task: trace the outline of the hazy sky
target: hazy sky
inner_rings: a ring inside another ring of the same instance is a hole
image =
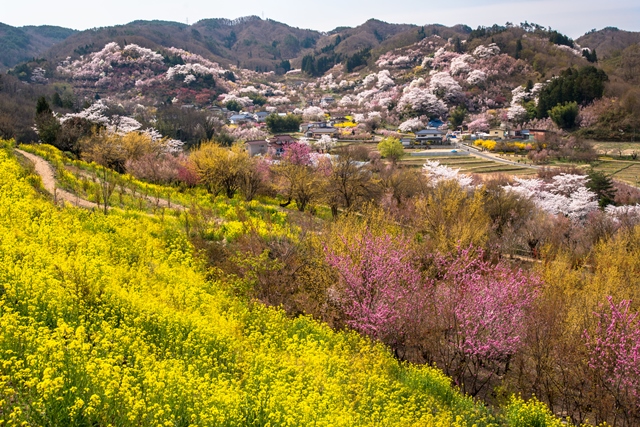
[[[193,23],[204,18],[234,18],[250,15],[264,16],[297,27],[327,31],[339,26],[357,26],[371,17],[393,23],[410,23],[420,25],[438,23],[450,26],[460,23],[475,27],[482,25],[503,24],[509,21],[517,24],[526,20],[545,26],[549,26],[575,38],[594,28],[600,29],[607,26],[614,26],[625,30],[640,31],[640,0],[518,0],[514,1],[496,0],[446,0],[442,1],[398,0],[343,1],[325,0],[317,3],[297,0],[275,1],[271,0],[215,1],[193,0],[175,0],[139,1],[111,0],[107,2],[89,2],[82,0],[42,0],[18,1],[2,0],[3,4],[0,10],[0,22],[15,26],[48,24],[80,29],[123,24],[139,19],[149,20],[156,19]]]

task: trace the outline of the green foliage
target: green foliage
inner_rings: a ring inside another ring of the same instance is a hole
[[[59,131],[61,127],[60,123],[57,118],[53,114],[49,105],[44,96],[43,96],[38,99],[36,107],[36,127],[40,141],[47,144],[53,144],[57,139]]]
[[[229,81],[235,82],[236,81],[236,77],[234,73],[232,71],[228,70],[223,74],[223,78],[224,78]]]
[[[507,27],[495,24],[491,27],[480,26],[470,32],[467,38],[468,42],[472,40],[477,38],[481,38],[490,37],[501,33],[507,31]]]
[[[520,56],[523,49],[522,42],[521,38],[520,40],[519,38],[516,43],[515,57],[516,59],[520,59]]]
[[[568,46],[573,48],[574,47],[574,43],[572,39],[567,36],[560,33],[556,31],[551,31],[549,35],[549,41],[555,44]]]
[[[457,107],[452,110],[449,117],[449,121],[453,129],[457,129],[463,123],[467,113],[466,107],[461,105]]]
[[[299,131],[300,124],[302,123],[302,117],[297,115],[291,114],[287,114],[286,116],[282,116],[275,114],[270,114],[266,119],[266,123],[268,130],[272,133],[291,132],[295,132]]]
[[[345,61],[345,65],[347,72],[352,72],[356,67],[363,66],[367,65],[367,61],[371,56],[370,48],[364,48],[353,55],[347,57]]]
[[[251,99],[253,101],[254,105],[261,106],[265,105],[267,102],[267,98],[255,92],[251,92],[247,94],[247,97]],[[236,111],[240,111],[238,110],[233,110]]]
[[[225,103],[225,107],[230,111],[233,111],[238,112],[242,110],[242,106],[238,101],[234,100],[230,100]]]
[[[588,173],[589,180],[586,185],[586,187],[595,192],[598,196],[599,206],[603,208],[608,205],[614,203],[614,201],[616,190],[613,184],[613,180],[603,172],[591,169]]]
[[[591,50],[591,51],[587,49],[583,49],[582,51],[582,55],[588,61],[592,63],[594,63],[598,62],[597,54],[595,49]]]
[[[573,102],[583,105],[590,103],[596,99],[601,98],[604,92],[604,85],[608,78],[607,74],[604,71],[593,66],[586,66],[577,70],[573,68],[569,68],[563,71],[559,77],[553,80],[541,91],[538,104],[538,118],[547,118],[550,110],[557,105]]]
[[[576,120],[578,116],[579,112],[578,104],[575,102],[568,102],[561,105],[557,105],[549,111],[549,115],[555,124],[562,129],[566,130],[570,130],[576,128]]]
[[[50,114],[52,113],[49,105],[45,97],[41,96],[37,101],[36,108],[36,114]]]
[[[398,138],[391,137],[387,137],[382,140],[377,146],[381,156],[384,158],[387,158],[395,162],[402,158],[404,155],[404,148],[402,144]]]

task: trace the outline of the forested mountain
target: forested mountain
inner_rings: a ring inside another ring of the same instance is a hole
[[[618,54],[630,46],[640,42],[640,32],[634,32],[626,31],[613,27],[607,27],[601,30],[589,32],[575,40],[582,46],[586,46],[597,51],[599,58],[603,59],[607,59]]]
[[[12,67],[23,61],[42,56],[49,48],[56,44],[61,42],[77,31],[71,29],[53,26],[35,26],[13,27],[0,22],[0,70]]]

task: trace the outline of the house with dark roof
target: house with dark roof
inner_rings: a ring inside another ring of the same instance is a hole
[[[305,134],[306,137],[311,138],[317,139],[323,136],[323,135],[327,135],[333,138],[337,138],[339,132],[337,128],[328,126],[323,127],[313,127],[308,129]]]
[[[334,97],[329,95],[322,97],[320,103],[323,104],[333,104],[335,101]]]
[[[268,150],[277,156],[282,155],[286,146],[298,142],[297,140],[290,135],[284,134],[280,134],[282,135],[277,135],[267,140],[268,146]]]
[[[255,114],[255,117],[258,122],[262,123],[266,121],[266,118],[272,113],[266,112],[259,112]]]
[[[442,143],[443,139],[445,136],[445,132],[441,131],[437,129],[424,129],[415,133],[416,140],[416,144],[425,144],[438,143]]]

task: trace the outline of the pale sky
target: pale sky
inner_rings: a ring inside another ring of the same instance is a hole
[[[17,1],[3,0],[0,9],[0,22],[14,26],[33,25],[55,25],[82,30],[90,28],[124,24],[138,19],[149,20],[154,19],[193,23],[206,18],[234,18],[250,15],[255,15],[276,20],[296,27],[327,31],[339,26],[358,26],[373,17],[391,23],[407,23],[421,25],[436,23],[447,25],[466,24],[474,28],[480,25],[504,24],[508,21],[517,24],[526,21],[551,27],[575,39],[593,28],[600,29],[609,25],[631,31],[640,31],[640,0],[518,0],[514,1],[496,0],[447,0],[443,1],[397,0],[341,1],[329,0],[313,3],[302,1],[245,0],[241,1],[167,0],[146,1],[116,0],[90,3],[84,0],[43,0]]]

